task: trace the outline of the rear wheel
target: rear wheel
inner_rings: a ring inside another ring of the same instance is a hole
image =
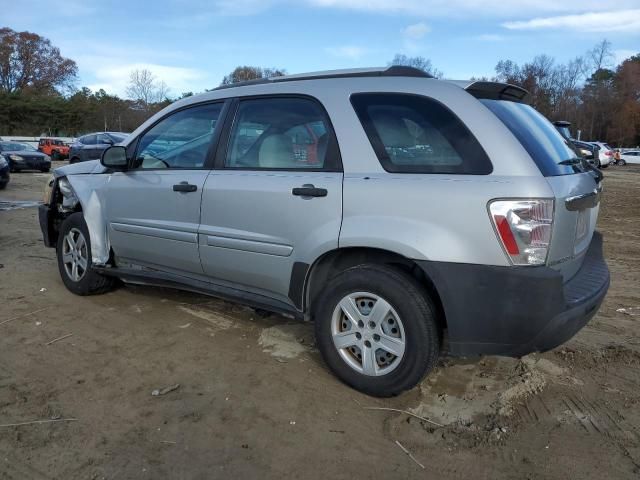
[[[624,166],[626,165],[626,161],[623,159],[621,159],[617,161],[617,164],[620,166]]]
[[[88,295],[104,293],[112,289],[115,283],[115,279],[101,275],[92,270],[91,249],[89,233],[82,213],[78,212],[71,215],[65,219],[61,226],[57,243],[57,255],[59,271],[65,286],[72,292],[78,295]]]
[[[56,150],[54,150],[51,156],[52,160],[56,161],[59,160],[60,156],[58,151]]]
[[[42,168],[40,171],[43,173],[48,173],[50,170],[50,168]]]
[[[69,159],[69,163],[72,164],[76,163],[80,160],[79,159],[78,157],[73,157]]]
[[[315,327],[317,344],[329,368],[343,381],[354,388],[370,395],[384,397],[396,395],[415,386],[435,365],[439,354],[440,342],[435,309],[430,299],[413,278],[401,271],[387,266],[361,265],[342,272],[331,280],[328,288],[316,302]]]

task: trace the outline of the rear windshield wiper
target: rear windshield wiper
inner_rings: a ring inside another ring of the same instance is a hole
[[[582,164],[583,160],[584,159],[578,158],[572,158],[570,159],[564,160],[558,163],[558,165],[571,165]]]

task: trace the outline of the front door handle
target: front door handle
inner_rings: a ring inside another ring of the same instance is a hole
[[[317,188],[311,184],[306,184],[301,187],[297,187],[292,189],[292,193],[294,196],[311,197],[326,197],[328,193],[327,189],[321,188]]]
[[[185,192],[185,193],[198,191],[197,190],[197,185],[189,184],[188,182],[184,181],[177,184],[173,185],[173,191],[178,192]]]

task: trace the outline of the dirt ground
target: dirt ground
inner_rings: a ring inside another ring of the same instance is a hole
[[[250,309],[203,296],[165,289],[124,287],[106,295],[80,298],[68,293],[59,278],[53,250],[43,247],[35,207],[5,210],[11,201],[39,201],[47,174],[17,173],[0,196],[0,479],[48,479],[381,478],[567,479],[640,478],[640,167],[608,168],[599,228],[605,234],[605,248],[613,283],[602,309],[589,325],[567,344],[551,352],[518,360],[492,357],[469,359],[442,358],[437,369],[418,387],[398,397],[385,400],[369,398],[341,384],[327,370],[313,344],[312,327],[278,316],[263,318]],[[152,391],[179,384],[177,390],[154,397]],[[58,420],[52,423],[6,426],[35,420]],[[382,409],[399,409],[436,422],[439,426],[406,413]]]

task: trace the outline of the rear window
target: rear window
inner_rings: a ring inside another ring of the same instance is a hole
[[[532,158],[544,176],[555,176],[571,174],[585,171],[584,165],[570,144],[545,117],[529,105],[509,101],[483,99],[479,100],[486,106],[501,120],[520,142]]]
[[[458,117],[446,107],[436,100],[422,96],[408,94],[372,93],[352,94],[351,101],[383,168],[389,172],[406,173],[459,174],[471,174],[482,175],[491,173],[492,167],[490,160],[479,143]]]

